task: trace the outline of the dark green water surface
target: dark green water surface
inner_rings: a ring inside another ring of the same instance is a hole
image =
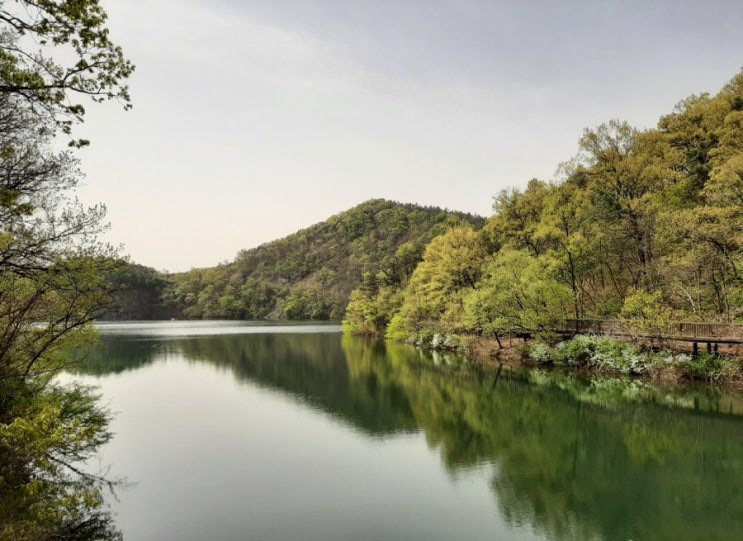
[[[583,381],[574,376],[547,372],[516,373],[474,367],[403,346],[343,337],[333,325],[286,326],[237,323],[166,323],[102,324],[103,350],[89,353],[79,372],[66,377],[98,385],[105,400],[116,413],[114,441],[104,449],[102,460],[131,483],[111,503],[126,540],[526,540],[743,540],[743,422],[740,396],[701,389],[670,390],[622,380]]]

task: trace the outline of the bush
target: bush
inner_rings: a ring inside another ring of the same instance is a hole
[[[538,342],[533,344],[530,346],[525,346],[524,351],[530,360],[538,364],[553,364],[551,348],[545,343]]]
[[[685,356],[677,361],[682,371],[682,377],[686,379],[695,380],[713,381],[734,376],[740,373],[740,362],[734,359],[724,357],[709,353],[701,353],[696,357]]]
[[[404,318],[399,314],[395,314],[392,318],[386,332],[386,338],[393,340],[406,341],[411,340],[412,334],[406,327]]]
[[[578,335],[572,339],[558,343],[553,349],[543,343],[534,344],[521,355],[539,364],[553,364],[557,366],[568,366],[576,368],[592,368],[635,375],[645,373],[656,361],[653,356],[639,352],[636,347],[605,337]]]
[[[556,365],[561,365],[584,366],[588,365],[593,353],[594,345],[590,337],[579,335],[570,340],[561,342],[556,345],[553,352],[553,360]]]
[[[731,358],[706,353],[694,358],[687,354],[669,351],[653,352],[642,351],[632,344],[624,343],[608,337],[576,335],[573,339],[561,342],[553,347],[541,342],[519,346],[517,350],[524,362],[544,366],[551,365],[576,368],[589,368],[595,370],[631,375],[651,374],[657,377],[669,377],[701,381],[740,380],[743,375],[741,361]]]

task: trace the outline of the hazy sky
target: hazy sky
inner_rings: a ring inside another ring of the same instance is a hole
[[[126,113],[112,104],[88,107],[87,121],[75,134],[92,139],[92,146],[81,153],[86,178],[80,193],[82,201],[106,203],[112,228],[106,240],[123,244],[135,262],[173,271],[206,266],[233,259],[237,252],[286,235],[374,197],[413,202],[490,215],[492,196],[505,187],[525,184],[531,178],[552,179],[558,164],[574,156],[582,130],[617,117],[640,127],[651,127],[680,100],[694,93],[716,92],[743,67],[743,2],[739,0],[606,1],[258,0],[103,0],[113,38],[138,67],[130,83],[134,109]]]

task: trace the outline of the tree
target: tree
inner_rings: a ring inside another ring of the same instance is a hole
[[[619,317],[624,322],[636,339],[640,336],[650,335],[651,339],[656,338],[662,341],[667,333],[670,324],[673,320],[674,313],[667,305],[662,302],[662,292],[657,290],[650,293],[643,290],[632,290],[626,298]]]
[[[344,332],[350,334],[380,336],[384,334],[394,314],[399,310],[402,299],[401,290],[392,286],[383,286],[372,293],[366,291],[361,287],[352,291],[342,324]]]
[[[105,313],[102,319],[135,320],[150,320],[163,318],[166,314],[162,307],[161,297],[166,283],[162,276],[154,269],[122,260],[112,271],[106,274],[105,281],[114,292],[114,307]]]
[[[486,256],[486,252],[479,234],[468,226],[456,226],[432,240],[426,248],[423,259],[414,271],[404,292],[404,300],[399,313],[391,321],[388,335],[393,338],[405,338],[412,333],[423,328],[442,327],[448,330],[453,330],[462,324],[463,296],[469,291],[475,288],[480,278],[482,264]]]
[[[82,120],[84,107],[72,99],[76,95],[88,95],[95,101],[120,98],[128,108],[128,92],[122,83],[134,69],[108,37],[105,14],[96,0],[36,1],[0,2],[0,457],[0,538],[20,541],[43,539],[120,539],[104,506],[102,491],[114,485],[102,473],[83,470],[81,464],[112,436],[108,430],[109,414],[98,406],[96,397],[89,388],[53,385],[53,377],[70,362],[69,349],[88,343],[94,334],[87,324],[102,313],[110,301],[104,276],[112,270],[114,251],[96,240],[103,228],[104,207],[83,208],[74,198],[74,190],[81,176],[76,158],[69,152],[52,151],[55,134],[71,135],[71,125]],[[71,64],[60,63],[56,58],[74,58]],[[72,141],[73,146],[82,146],[86,141]],[[26,49],[32,42],[38,51]]]
[[[77,162],[69,152],[54,153],[49,148],[51,137],[47,122],[34,115],[17,97],[0,94],[0,293],[0,327],[6,330],[0,333],[0,372],[5,376],[28,378],[35,362],[42,362],[48,349],[58,346],[69,335],[99,315],[107,300],[101,274],[110,264],[113,253],[108,247],[99,245],[95,238],[104,228],[102,221],[105,211],[103,207],[83,208],[69,193],[80,179]],[[46,327],[39,327],[38,322],[46,322]]]
[[[536,258],[523,250],[503,249],[483,266],[483,277],[476,290],[468,294],[465,300],[465,317],[470,326],[484,335],[493,335],[500,345],[500,337],[521,334],[547,333],[551,331],[571,313],[571,291],[567,286],[556,279],[554,267],[547,257]]]
[[[90,540],[120,540],[122,535],[114,529],[112,518],[105,509],[102,490],[115,484],[101,475],[83,472],[76,466],[88,458],[112,436],[107,428],[111,415],[97,405],[97,397],[88,387],[63,387],[51,387],[16,406],[14,419],[0,421],[0,455],[4,458],[0,465],[0,539],[11,539],[15,541],[34,541],[51,539]]]
[[[544,208],[540,222],[534,236],[543,241],[551,248],[547,252],[562,263],[557,268],[558,277],[571,288],[573,299],[573,316],[579,320],[585,312],[586,297],[590,296],[587,286],[595,265],[591,256],[591,246],[589,239],[592,235],[589,217],[590,209],[590,195],[578,180],[583,174],[579,171],[561,185],[550,190],[545,197]]]
[[[387,260],[387,264],[376,274],[370,272],[364,273],[362,284],[351,293],[343,321],[343,331],[352,334],[383,336],[393,316],[399,311],[402,301],[402,293],[415,269],[423,256],[423,247],[410,241],[399,246],[394,257]]]
[[[676,159],[676,169],[683,175],[683,179],[673,188],[669,202],[676,207],[687,208],[697,203],[700,190],[704,187],[709,178],[711,167],[711,157],[710,152],[718,143],[719,138],[715,132],[726,113],[724,104],[706,94],[693,95],[676,105],[674,112],[661,118],[658,124],[659,131],[673,148],[680,153]]]
[[[527,249],[535,255],[543,253],[546,247],[543,239],[536,235],[537,230],[545,204],[545,197],[550,189],[548,184],[537,179],[531,179],[525,191],[514,188],[503,190],[494,198],[493,209],[495,214],[487,223],[484,229],[484,235],[493,250],[498,249],[503,246],[509,246],[516,249]]]
[[[95,241],[102,228],[103,207],[84,209],[68,194],[79,178],[76,160],[67,152],[55,153],[50,150],[51,136],[47,118],[36,115],[17,95],[0,94],[0,451],[4,463],[0,477],[1,492],[15,495],[0,515],[0,537],[19,539],[38,539],[76,529],[85,530],[94,516],[102,519],[100,491],[110,483],[100,475],[83,472],[76,464],[89,456],[110,437],[107,414],[98,408],[90,390],[51,386],[52,379],[69,361],[67,350],[84,345],[92,336],[87,324],[102,313],[110,301],[103,277],[111,268],[113,252]],[[115,538],[115,533],[102,523],[98,525]],[[45,517],[43,521],[28,517]]]
[[[743,282],[741,248],[743,244],[743,144],[743,73],[738,73],[718,95],[698,97],[684,101],[675,114],[664,118],[661,123],[662,131],[672,144],[684,150],[685,158],[682,162],[697,164],[693,167],[685,166],[682,170],[688,179],[683,184],[694,184],[694,194],[679,209],[669,208],[659,216],[663,242],[664,260],[661,269],[666,287],[675,298],[680,300],[680,306],[696,314],[730,321],[742,316]]]
[[[97,0],[4,0],[0,5],[0,94],[21,96],[37,115],[45,115],[52,120],[54,126],[69,136],[74,123],[81,122],[86,110],[76,97],[87,96],[97,102],[113,99],[120,100],[126,109],[130,107],[129,89],[124,83],[134,70],[133,64],[125,58],[120,47],[113,43],[105,26],[107,15]],[[84,139],[70,142],[77,147],[88,143]],[[38,49],[32,50],[25,46],[33,42]],[[70,58],[64,63],[60,58]]]
[[[589,167],[587,173],[591,181],[591,189],[596,220],[602,223],[602,235],[607,239],[605,244],[614,260],[604,259],[607,264],[624,269],[632,287],[650,287],[652,281],[653,245],[656,211],[653,194],[679,179],[667,158],[670,151],[665,141],[656,131],[640,132],[631,127],[627,123],[614,120],[593,130],[586,130],[580,143],[584,159]],[[619,296],[625,295],[626,283],[616,288]]]

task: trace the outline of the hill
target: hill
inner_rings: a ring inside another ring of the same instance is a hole
[[[392,281],[394,273],[411,272],[422,256],[425,246],[435,237],[454,225],[465,223],[478,229],[484,224],[484,218],[469,214],[442,209],[376,199],[367,201],[355,207],[286,237],[239,253],[233,262],[210,268],[197,269],[165,276],[167,283],[162,296],[164,305],[170,315],[181,318],[282,319],[340,319],[343,315],[351,292],[362,283],[363,277],[385,271]]]

